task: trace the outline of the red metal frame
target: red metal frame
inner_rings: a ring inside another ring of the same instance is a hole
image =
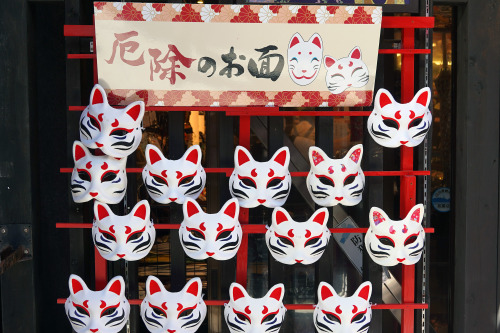
[[[432,53],[430,49],[415,49],[415,29],[428,28],[434,28],[434,17],[418,17],[401,16],[397,17],[382,17],[382,28],[391,28],[402,29],[402,49],[380,49],[378,54],[401,54],[402,59],[401,72],[401,94],[403,103],[409,102],[413,98],[415,73],[414,75],[415,55]],[[225,112],[227,116],[239,116],[239,145],[250,148],[250,116],[368,116],[370,111],[324,111],[320,109],[312,111],[280,111],[278,107],[228,107],[224,108],[202,107],[196,107],[196,110]],[[365,176],[400,176],[400,216],[403,218],[415,204],[416,192],[416,176],[428,176],[431,172],[414,170],[413,165],[413,148],[401,147],[400,171],[366,171]],[[402,269],[402,304],[387,304],[373,305],[372,309],[402,309],[402,315],[401,332],[406,333],[413,332],[414,322],[414,311],[418,309],[428,309],[428,304],[415,303],[415,265],[409,266],[404,265]],[[248,233],[266,233],[265,225],[249,225],[248,209],[241,208],[239,218],[243,228],[243,237],[240,249],[237,254],[236,281],[246,287],[247,280]],[[95,34],[94,25],[64,25],[64,37],[92,37],[95,45]],[[95,279],[96,289],[103,289],[107,282],[107,263],[95,250]],[[93,54],[67,54],[68,59],[93,59],[94,81],[97,84],[97,66],[95,48]],[[146,111],[192,111],[192,107],[147,107]],[[93,224],[87,223],[56,223],[56,228],[91,228]],[[331,228],[331,233],[365,233],[368,228]],[[313,310],[314,306],[310,304],[289,304],[285,306],[290,310]],[[229,177],[233,169],[229,168],[206,168],[206,173],[224,173]],[[179,224],[155,224],[156,229],[179,229]],[[222,300],[209,300],[204,303],[213,306],[220,306],[228,301]],[[68,111],[82,111],[86,106],[69,106]],[[302,177],[307,176],[307,172],[291,172],[292,177]],[[143,171],[138,168],[129,168],[126,172],[137,173]],[[72,168],[60,168],[61,173],[72,173]],[[142,300],[129,300],[132,305],[139,305]],[[434,228],[425,228],[426,233],[434,233]],[[66,299],[58,299],[57,304],[63,304]]]

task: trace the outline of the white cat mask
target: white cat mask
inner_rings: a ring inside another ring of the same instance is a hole
[[[330,56],[325,56],[324,62],[327,72],[325,79],[328,90],[333,94],[339,94],[350,88],[360,88],[366,85],[369,80],[369,75],[368,68],[361,58],[361,49],[358,47],[354,47],[347,57],[337,60]]]
[[[397,103],[392,96],[390,92],[384,89],[379,89],[375,97],[374,108],[369,117],[367,123],[368,130],[373,139],[380,145],[385,147],[394,148],[404,145],[408,147],[414,147],[420,144],[424,139],[432,123],[432,116],[429,107],[431,99],[431,93],[430,88],[426,87],[419,90],[411,102],[404,104]]]
[[[172,202],[183,204],[186,197],[196,199],[204,189],[206,180],[206,174],[201,164],[202,155],[200,147],[197,145],[191,146],[179,160],[168,160],[157,147],[153,145],[147,145],[145,154],[147,163],[142,172],[143,180],[147,190],[152,199],[161,204],[168,204]]]
[[[125,325],[128,320],[130,312],[130,305],[128,301],[125,297],[125,283],[121,276],[114,277],[102,291],[93,291],[88,288],[83,280],[78,275],[71,275],[69,279],[69,286],[70,294],[65,303],[65,311],[68,318],[74,331],[78,333],[115,333],[120,331]]]
[[[315,80],[320,70],[323,56],[323,44],[320,34],[315,33],[310,37],[309,41],[304,41],[302,37],[299,33],[295,33],[292,37],[289,43],[287,56],[288,58],[288,66],[290,78],[297,84],[303,86],[310,84]]]
[[[185,333],[196,332],[204,320],[207,312],[206,305],[202,297],[202,283],[200,278],[194,278],[190,280],[180,292],[171,292],[167,291],[160,280],[153,276],[149,276],[146,282],[146,296],[141,304],[141,317],[149,332],[156,333]]]
[[[109,105],[105,91],[100,85],[96,84],[91,92],[89,104],[82,113],[80,119],[80,139],[83,144],[89,148],[95,149],[99,148],[106,155],[118,158],[127,157],[135,151],[141,142],[142,136],[142,121],[145,111],[145,107],[144,102],[140,101],[132,103],[123,109],[114,108]]]
[[[71,189],[73,200],[77,203],[86,202],[93,199],[110,204],[115,204],[120,202],[124,197],[127,185],[126,166],[126,158],[118,159],[104,155],[100,156],[92,155],[86,147],[78,141],[75,141],[73,145],[73,158],[75,165],[71,178]]]
[[[316,262],[324,252],[328,244],[331,234],[327,227],[327,223],[329,214],[326,208],[319,209],[305,222],[295,222],[284,208],[278,207],[274,209],[272,216],[272,223],[266,233],[266,243],[272,256],[281,263],[290,265],[298,263],[306,265]]]
[[[230,191],[233,197],[237,198],[241,207],[248,208],[253,208],[260,205],[270,208],[281,206],[285,203],[291,189],[291,177],[288,169],[290,158],[288,147],[284,147],[278,150],[268,162],[256,162],[246,148],[238,145],[234,154],[235,168],[229,180]]]
[[[352,206],[356,205],[361,201],[365,183],[365,177],[361,168],[361,164],[363,153],[363,146],[359,144],[351,148],[344,158],[340,159],[330,159],[325,152],[318,147],[311,146],[308,152],[311,168],[306,180],[308,190],[314,202],[319,205],[325,207],[330,207],[339,204],[346,206]]]
[[[425,232],[421,224],[424,213],[424,208],[422,204],[418,204],[411,209],[405,219],[398,221],[394,221],[390,219],[383,210],[375,207],[371,208],[369,218],[370,222],[370,226],[365,237],[365,246],[370,256],[374,262],[382,266],[393,266],[401,263],[405,265],[411,265],[415,264],[420,260],[425,244]]]
[[[371,305],[369,301],[372,291],[372,284],[369,282],[362,283],[351,297],[342,297],[338,295],[332,286],[325,282],[320,282],[318,289],[318,304],[314,311],[313,317],[315,326],[318,332],[333,333],[364,333],[368,332],[372,316]]]
[[[108,205],[95,201],[94,206],[94,221],[92,229],[92,235],[94,243],[99,252],[103,258],[109,261],[115,261],[121,259],[129,261],[135,261],[144,258],[150,251],[155,242],[156,232],[150,217],[150,208],[149,203],[145,200],[138,202],[129,214],[124,216],[118,216],[114,214]]]
[[[225,304],[224,317],[231,333],[275,333],[279,332],[282,323],[285,315],[286,310],[282,302],[284,295],[284,284],[278,284],[272,287],[264,297],[260,298],[254,298],[250,297],[244,288],[237,283],[232,283],[229,290],[230,298],[229,303]]]
[[[235,256],[241,243],[242,235],[242,229],[238,220],[239,210],[239,206],[238,201],[234,198],[226,202],[219,212],[215,214],[206,214],[194,199],[186,198],[183,207],[184,219],[180,226],[179,233],[181,244],[186,254],[193,259],[202,260],[210,257],[217,260],[227,260]]]

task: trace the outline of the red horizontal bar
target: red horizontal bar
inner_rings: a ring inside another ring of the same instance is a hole
[[[94,59],[96,58],[95,54],[68,54],[67,57],[69,59]]]
[[[69,37],[77,36],[78,37],[93,37],[94,33],[94,25],[64,25],[64,36]]]
[[[405,304],[376,304],[372,305],[372,309],[428,309],[428,304],[416,303],[407,303]],[[315,310],[315,304],[285,304],[285,307],[289,310]],[[224,304],[229,302],[229,300],[204,300],[205,304],[208,306],[223,306]],[[131,299],[127,301],[132,305],[140,305],[143,301],[139,299]],[[66,298],[57,298],[57,304],[63,304],[66,302]]]
[[[428,49],[379,49],[379,54],[430,54],[432,50]]]
[[[226,111],[226,116],[238,116],[242,115],[255,116],[369,116],[371,113],[371,111],[321,111],[317,110],[313,111],[284,111],[258,110],[254,111],[252,107],[250,107],[243,111]]]

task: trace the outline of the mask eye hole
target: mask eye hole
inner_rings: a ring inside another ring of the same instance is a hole
[[[275,187],[281,184],[282,180],[278,178],[273,178],[275,179],[271,179],[267,185],[266,188],[270,188]]]
[[[178,186],[184,185],[190,183],[194,178],[194,176],[191,176],[184,178],[179,181]]]
[[[101,315],[101,317],[108,316],[114,314],[116,312],[117,308],[109,308],[105,310]]]
[[[358,314],[354,316],[351,320],[351,323],[357,322],[364,318],[365,313],[358,313]]]
[[[324,185],[325,185],[333,187],[335,186],[334,181],[329,178],[325,176],[316,176],[320,182]]]
[[[267,315],[267,316],[263,318],[262,323],[263,324],[274,320],[276,316],[276,314],[271,314]]]
[[[353,175],[349,175],[344,181],[344,186],[346,186],[351,184],[355,181],[356,177]]]
[[[166,314],[161,310],[155,307],[152,307],[152,310],[157,316],[166,317]]]
[[[382,236],[377,236],[378,240],[384,245],[392,247],[396,247],[395,246],[394,242],[390,238]]]
[[[417,239],[417,235],[412,235],[408,237],[405,241],[404,245],[406,246],[410,245],[416,241]]]
[[[284,237],[278,237],[281,242],[286,245],[290,246],[294,246],[293,242],[290,240]]]
[[[112,136],[117,136],[121,137],[122,136],[126,136],[129,132],[123,129],[117,129],[113,130],[110,134]]]
[[[236,315],[240,321],[247,323],[250,323],[251,322],[249,318],[244,315],[240,313],[236,313]]]
[[[78,312],[79,313],[86,316],[89,316],[89,312],[88,314],[87,310],[82,307],[75,304],[74,304],[76,309]]]
[[[189,231],[193,237],[201,239],[205,239],[205,237],[200,231],[192,229],[193,230],[189,230]]]
[[[399,128],[399,123],[393,119],[389,118],[385,118],[384,117],[383,122],[387,127],[395,128],[394,129],[398,130]]]
[[[330,313],[324,313],[327,319],[332,322],[340,324],[341,323],[339,318],[336,316]]]
[[[100,131],[101,129],[100,124],[97,119],[96,120],[93,116],[89,115],[89,119],[92,126],[96,128]]]
[[[181,318],[186,317],[192,314],[192,313],[194,309],[187,309],[183,311],[179,314],[178,318]]]
[[[101,182],[109,182],[115,180],[117,176],[114,172],[110,171],[104,173],[102,177],[101,178]]]
[[[91,180],[91,176],[89,172],[85,170],[78,170],[78,174],[79,178],[83,180],[84,181],[90,182]]]
[[[221,234],[217,236],[216,240],[224,239],[229,237],[231,235],[231,231],[227,230],[229,231],[225,231],[221,233]]]
[[[315,245],[320,241],[320,237],[314,237],[316,238],[312,238],[308,240],[305,244],[305,246],[311,246]]]
[[[102,234],[105,239],[112,241],[116,241],[115,236],[114,238],[111,234],[107,233],[104,233]]]
[[[256,184],[255,183],[252,179],[248,178],[242,178],[240,179],[243,184],[248,187],[255,188],[256,188]]]
[[[136,232],[131,235],[130,236],[127,240],[127,242],[133,241],[138,239],[142,236],[142,232]]]
[[[422,121],[422,118],[416,118],[412,120],[408,126],[408,129],[415,127],[420,125]]]
[[[156,182],[162,185],[167,185],[168,187],[168,183],[162,178],[158,176],[152,176],[155,181]]]

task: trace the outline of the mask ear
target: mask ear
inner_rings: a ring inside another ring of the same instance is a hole
[[[200,165],[202,156],[201,151],[199,145],[195,145],[193,146],[192,146],[187,150],[183,156],[183,160],[190,162],[196,165]]]
[[[315,33],[311,36],[311,39],[310,39],[312,43],[321,49],[322,49],[322,40],[319,34]]]
[[[239,210],[240,208],[237,199],[233,198],[225,203],[223,207],[221,208],[220,212],[228,216],[232,219],[237,219],[239,215]]]
[[[420,224],[423,220],[424,212],[424,208],[423,204],[417,204],[419,205],[415,205],[410,211],[405,218],[405,220],[409,220]]]
[[[326,226],[326,225],[328,221],[329,213],[327,208],[321,208],[315,212],[311,218],[313,222],[319,223],[320,224],[324,226]]]
[[[162,282],[157,278],[153,276],[149,276],[146,282],[146,289],[147,295],[153,295],[159,292],[162,292],[164,289]]]
[[[337,61],[337,60],[330,56],[325,56],[324,58],[324,62],[325,66],[327,69],[334,65]]]
[[[286,210],[280,207],[275,207],[272,214],[272,224],[277,225],[282,224],[280,223],[286,222],[292,220],[290,216]]]
[[[358,145],[353,146],[345,156],[359,166],[361,163],[362,158],[363,154],[363,148],[362,144],[358,144]]]
[[[156,146],[149,144],[148,144],[146,148],[145,154],[147,163],[148,165],[152,165],[161,160],[165,159],[161,151]]]
[[[299,33],[295,33],[292,37],[289,43],[288,49],[289,47],[289,49],[298,44],[304,41],[303,40],[303,39]]]
[[[390,220],[385,212],[381,209],[376,207],[372,207],[369,214],[370,225],[373,227],[377,226],[377,225],[386,221]]]
[[[249,297],[249,296],[244,288],[239,284],[235,282],[231,284],[229,292],[230,298],[230,300],[234,302],[241,298],[244,298]]]
[[[125,113],[129,116],[135,121],[142,121],[145,111],[145,105],[143,101],[139,101],[137,102],[131,103],[130,105],[125,108]]]
[[[372,286],[371,282],[367,281],[360,285],[354,294],[354,295],[363,299],[367,301],[369,301],[370,298],[372,293]]]
[[[69,286],[70,294],[74,295],[83,290],[83,291],[87,291],[89,289],[88,288],[83,280],[78,276],[74,274],[72,274],[71,276],[70,274],[69,283],[68,281]]]
[[[239,167],[246,163],[250,161],[254,161],[251,155],[247,149],[241,146],[237,146],[235,152],[234,157],[235,167]]]
[[[419,104],[425,107],[426,109],[429,106],[431,98],[431,91],[429,87],[425,87],[425,88],[420,89],[414,97],[412,101],[414,103]]]
[[[281,303],[283,299],[284,295],[284,285],[280,283],[272,287],[268,292],[265,297],[267,298],[268,297],[276,300]]]
[[[77,141],[75,141],[73,145],[73,150],[72,148],[73,154],[73,159],[75,163],[82,158],[86,156],[91,155],[89,151],[81,142]]]
[[[314,167],[320,164],[321,162],[325,161],[328,157],[324,151],[318,147],[314,146],[310,146],[308,154],[311,166]]]
[[[100,203],[100,202],[96,200],[94,203],[94,217],[99,221],[100,221],[109,216],[114,214],[107,204],[103,203]]]
[[[183,205],[183,211],[185,218],[191,218],[192,216],[197,214],[201,212],[202,210],[198,203],[194,200],[192,198],[186,197],[186,199]]]
[[[104,89],[98,84],[96,84],[93,88],[90,95],[90,99],[89,103],[90,105],[101,104],[105,103],[108,104],[106,93]]]
[[[123,279],[121,276],[117,276],[112,279],[105,288],[104,290],[107,292],[111,292],[119,296],[125,295],[124,294],[125,288],[125,284]]]
[[[150,214],[150,206],[148,201],[147,200],[143,200],[138,203],[134,207],[131,212],[132,216],[137,217],[143,220],[149,220]]]
[[[325,282],[321,282],[318,287],[318,298],[321,303],[331,297],[337,297],[337,294],[333,287],[329,284]]]
[[[361,52],[360,48],[356,46],[349,54],[349,58],[357,59],[361,59]]]
[[[277,163],[281,165],[286,168],[288,167],[290,159],[290,156],[288,147],[284,147],[280,149],[273,155],[272,160]]]
[[[385,89],[382,88],[378,90],[378,91],[375,98],[375,108],[383,108],[388,105],[391,104],[395,103],[395,101],[390,92]]]
[[[202,287],[202,283],[200,278],[194,278],[189,281],[183,289],[183,292],[186,293],[194,295],[197,299],[201,297]]]

